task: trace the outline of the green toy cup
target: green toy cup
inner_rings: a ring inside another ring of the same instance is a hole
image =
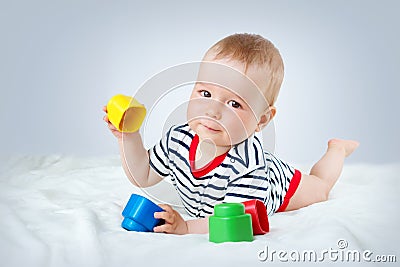
[[[216,243],[229,242],[253,241],[252,219],[250,214],[245,214],[245,206],[241,203],[222,203],[224,204],[219,204],[214,207],[214,215],[209,217],[209,241]]]

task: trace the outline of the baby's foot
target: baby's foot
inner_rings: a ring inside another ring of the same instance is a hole
[[[345,155],[346,158],[348,156],[359,146],[359,142],[352,140],[333,139],[330,139],[328,143],[328,149],[330,148],[334,148],[341,149],[344,151]]]

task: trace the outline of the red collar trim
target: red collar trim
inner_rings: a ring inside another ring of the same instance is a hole
[[[191,171],[193,175],[195,178],[199,178],[207,174],[213,170],[221,164],[224,160],[228,152],[227,152],[216,157],[209,163],[205,166],[199,169],[195,169],[195,160],[196,152],[199,142],[199,138],[197,134],[193,137],[191,144],[190,143],[189,155],[189,159]]]

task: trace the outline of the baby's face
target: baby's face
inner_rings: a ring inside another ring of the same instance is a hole
[[[195,83],[190,99],[187,113],[189,126],[198,134],[201,140],[211,142],[218,146],[228,147],[242,142],[255,132],[261,116],[269,106],[266,102],[264,96],[258,88],[263,80],[262,74],[260,70],[254,67],[248,68],[246,76],[242,75],[235,77],[225,75],[224,79],[220,79],[224,70],[215,71],[212,66],[209,68],[214,70],[211,75],[207,75],[207,71],[199,74],[199,82]],[[228,65],[227,75],[233,69],[244,73],[244,66],[239,62],[232,61],[226,62],[220,60],[216,63]],[[211,77],[216,72],[217,76]],[[233,76],[237,75],[237,71]]]

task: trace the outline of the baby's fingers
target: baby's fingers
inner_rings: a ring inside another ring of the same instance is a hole
[[[169,212],[173,212],[173,209],[170,205],[166,204],[159,204],[159,205],[164,211]]]
[[[102,109],[106,114],[103,118],[104,121],[108,123],[110,123],[109,119],[108,118],[107,107],[105,106],[104,105]]]
[[[108,123],[108,128],[113,131],[116,131],[117,129],[112,123]]]
[[[155,212],[154,214],[154,218],[158,219],[162,219],[166,221],[165,222],[170,224],[174,223],[175,219],[174,221],[174,214],[171,212],[166,211],[162,212]]]
[[[103,118],[104,121],[108,123],[109,123],[108,115],[105,115]]]
[[[173,228],[171,224],[162,224],[164,225],[157,226],[153,228],[153,231],[157,233],[173,233]]]
[[[108,128],[113,131],[118,131],[119,133],[119,131],[110,121],[107,115],[106,114],[103,118],[104,121],[108,124]]]

